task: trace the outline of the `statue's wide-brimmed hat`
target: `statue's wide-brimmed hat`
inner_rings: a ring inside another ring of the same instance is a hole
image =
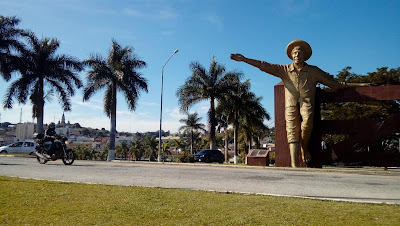
[[[305,59],[303,60],[307,61],[310,58],[312,54],[312,50],[310,45],[306,42],[302,40],[295,40],[291,42],[287,45],[286,51],[289,58],[293,60],[292,55],[292,51],[295,47],[300,46],[301,48],[305,53]]]

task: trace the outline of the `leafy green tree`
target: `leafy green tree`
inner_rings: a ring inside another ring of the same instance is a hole
[[[17,28],[18,23],[19,25],[20,20],[14,16],[10,17],[7,17],[0,15],[0,73],[6,81],[10,80],[12,72],[17,70],[21,65],[21,59],[19,53],[25,50],[25,46],[20,39],[27,36],[28,32],[22,29]]]
[[[199,142],[198,143],[198,148],[201,149],[207,149],[210,145],[210,141],[209,137],[203,137],[205,138],[200,138]]]
[[[240,78],[242,74],[237,72],[225,72],[226,70],[224,66],[217,63],[213,57],[210,67],[208,71],[201,65],[197,62],[193,62],[189,65],[192,75],[186,80],[185,84],[178,88],[176,95],[179,97],[179,103],[182,111],[187,112],[190,106],[207,99],[210,103],[210,109],[208,113],[210,128],[210,137],[211,141],[210,148],[215,150],[216,146],[215,133],[217,124],[215,114],[215,101],[220,101],[229,90],[233,88],[236,81]]]
[[[99,137],[105,137],[104,133],[101,131],[100,131],[96,133],[96,136]]]
[[[85,128],[84,128],[79,132],[84,136],[89,136],[91,133],[89,129]]]
[[[268,136],[271,134],[271,130],[266,126],[263,124],[264,125],[260,127],[256,126],[251,130],[252,137],[255,142],[256,148],[256,149],[260,149],[260,139],[264,138]]]
[[[163,159],[164,162],[166,158],[167,156],[165,155],[171,155],[171,154],[170,150],[169,152],[170,144],[165,142],[161,144],[161,152]]]
[[[183,151],[185,152],[179,154],[178,156],[178,160],[181,162],[194,162],[194,156],[187,151]]]
[[[326,103],[322,104],[321,118],[329,120],[338,119],[346,120],[355,118],[358,119],[383,119],[392,114],[400,112],[400,101],[380,101],[378,102],[367,102],[363,103],[359,102],[354,103],[350,102],[340,103]],[[338,73],[336,79],[343,82],[354,83],[358,82],[369,83],[372,85],[396,85],[400,84],[400,67],[396,69],[387,70],[387,67],[382,68],[378,68],[377,72],[368,73],[366,76],[354,74],[349,71],[352,67],[347,67]]]
[[[227,121],[233,125],[234,133],[234,149],[235,153],[234,158],[235,163],[237,163],[238,149],[238,137],[239,125],[246,123],[259,126],[263,125],[264,120],[270,118],[269,114],[266,111],[260,103],[262,97],[256,97],[254,93],[250,91],[250,82],[251,81],[247,80],[242,83],[238,83],[237,88],[226,94],[224,99],[218,103],[217,110],[217,114],[222,114],[227,116]]]
[[[202,135],[200,131],[194,131],[193,136],[194,149],[205,149],[210,147],[210,141],[209,137],[206,137],[207,142],[205,144],[204,141],[201,145],[202,139],[203,141]]]
[[[192,114],[187,113],[187,118],[180,119],[179,122],[183,123],[184,125],[179,128],[179,131],[183,131],[189,133],[190,133],[190,153],[193,154],[193,143],[194,145],[193,138],[193,132],[199,130],[205,131],[205,126],[204,124],[200,122],[202,118],[203,117],[198,117],[198,113],[196,112]]]
[[[373,101],[371,102],[351,102],[329,103],[323,103],[321,106],[321,117],[326,120],[339,120],[362,119],[369,119],[384,120],[390,115],[400,112],[400,101]],[[334,78],[340,82],[355,83],[369,83],[374,86],[381,85],[400,85],[400,67],[388,70],[387,67],[378,68],[376,72],[371,72],[366,75],[361,75],[350,72],[351,67],[347,67],[337,73],[339,74]],[[349,137],[348,135],[340,134],[328,134],[323,136],[323,140],[329,145],[335,144],[340,142]],[[374,146],[381,150],[385,149],[391,144],[390,140],[398,140],[400,136],[393,136],[385,137],[380,141],[373,145]]]
[[[253,140],[256,141],[256,147],[259,148],[259,143],[258,141],[260,136],[267,134],[268,130],[267,126],[263,123],[264,119],[265,118],[259,119],[261,118],[252,118],[246,117],[240,119],[240,124],[242,125],[241,127],[243,131],[243,134],[245,138],[248,149],[249,150],[245,152],[247,153],[251,148],[251,144]]]
[[[101,160],[107,160],[107,158],[109,150],[109,143],[106,143],[106,144],[101,151],[100,150],[99,156]]]
[[[387,85],[399,85],[400,83],[400,67],[388,70],[388,67],[377,68],[377,72],[370,72],[366,74],[368,75],[361,75],[350,72],[352,68],[348,66],[349,67],[347,67],[340,71],[336,77],[337,80],[341,82],[356,83],[360,82],[363,83],[372,83],[370,84],[374,86]]]
[[[110,141],[110,149],[108,154],[108,160],[112,160],[115,159],[115,150],[116,122],[117,91],[122,91],[128,104],[130,110],[135,110],[140,93],[143,89],[146,93],[148,90],[147,80],[136,70],[146,67],[146,63],[138,58],[133,52],[133,49],[129,47],[121,47],[114,39],[107,59],[105,59],[99,55],[92,55],[89,59],[84,61],[84,64],[90,67],[87,77],[88,83],[84,90],[83,100],[88,101],[93,94],[101,89],[106,88],[106,92],[104,98],[104,110],[111,122]]]
[[[82,71],[82,65],[80,61],[68,55],[55,55],[60,43],[57,39],[51,39],[47,38],[39,39],[32,33],[28,36],[28,46],[26,50],[21,53],[21,64],[18,70],[22,77],[11,83],[6,93],[4,100],[4,108],[13,108],[14,98],[20,103],[25,104],[28,96],[33,106],[32,109],[33,117],[37,119],[37,133],[43,133],[43,126],[44,106],[46,97],[45,93],[47,86],[51,89],[47,92],[50,94],[54,92],[58,94],[64,111],[71,111],[71,105],[70,99],[75,93],[74,85],[78,88],[82,87],[82,83],[78,76],[77,72]]]
[[[78,160],[91,160],[95,158],[96,158],[96,154],[94,150],[90,148],[85,145],[78,145],[73,148],[74,151]]]
[[[182,139],[174,139],[174,144],[177,149],[184,149],[186,145],[185,144]]]

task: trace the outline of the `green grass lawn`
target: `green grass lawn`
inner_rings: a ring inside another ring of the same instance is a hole
[[[313,200],[309,199],[278,197],[254,195],[229,194],[213,192],[155,188],[97,185],[58,182],[4,177],[0,177],[0,225],[40,225],[44,224],[61,225],[400,225],[400,205],[370,204]]]

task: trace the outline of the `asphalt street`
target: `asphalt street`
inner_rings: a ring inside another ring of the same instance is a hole
[[[318,199],[374,203],[400,204],[400,170],[364,169],[318,169],[263,167],[243,167],[221,164],[185,164],[133,162],[76,161],[70,166],[65,165],[59,160],[42,165],[37,162],[35,158],[0,156],[0,175],[5,176],[59,181],[115,185],[172,188],[180,189],[243,193],[298,197]]]

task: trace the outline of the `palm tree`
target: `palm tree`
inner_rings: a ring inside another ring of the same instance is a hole
[[[121,142],[116,148],[116,154],[119,155],[117,156],[122,155],[123,159],[127,160],[126,159],[128,158],[129,150],[128,143],[126,142]]]
[[[171,155],[171,153],[169,149],[170,148],[170,144],[166,142],[163,142],[161,145],[161,152],[163,159],[164,162],[167,156],[165,155]]]
[[[260,145],[259,140],[267,135],[269,130],[267,126],[263,123],[262,124],[260,123],[256,120],[254,122],[251,120],[247,120],[247,119],[242,122],[242,127],[246,135],[246,137],[248,141],[249,147],[249,151],[251,148],[251,141],[254,140],[255,142],[256,148],[259,149],[260,147]]]
[[[115,159],[115,146],[116,124],[116,119],[117,91],[122,91],[128,104],[130,110],[135,110],[140,93],[141,90],[148,91],[147,85],[147,81],[139,72],[135,71],[146,66],[146,62],[139,60],[137,56],[133,53],[133,49],[129,47],[121,47],[114,39],[107,59],[102,58],[100,55],[92,55],[89,59],[84,61],[84,64],[89,66],[91,69],[88,73],[87,77],[88,83],[84,90],[83,101],[87,101],[93,94],[103,88],[106,88],[106,92],[104,98],[104,111],[111,120],[110,143],[110,149],[108,153],[108,161]]]
[[[179,131],[184,131],[184,133],[190,133],[190,140],[191,146],[190,153],[193,154],[193,132],[198,130],[202,130],[205,131],[204,127],[206,126],[202,123],[200,123],[202,117],[198,117],[198,113],[196,112],[192,114],[189,114],[188,112],[186,120],[185,118],[179,120],[180,122],[186,124],[179,128]]]
[[[246,80],[245,82],[239,84],[236,89],[232,92],[226,95],[224,99],[218,103],[217,110],[217,114],[226,115],[228,122],[233,125],[234,133],[234,162],[237,163],[238,149],[238,133],[240,122],[246,121],[255,125],[259,125],[263,124],[264,119],[269,119],[270,117],[260,103],[262,97],[256,97],[254,93],[250,91],[250,81]]]
[[[28,96],[32,104],[32,109],[33,117],[37,119],[37,133],[43,133],[43,125],[44,107],[45,101],[50,94],[58,93],[64,111],[71,111],[71,105],[70,98],[75,94],[74,85],[79,89],[83,84],[76,73],[83,69],[80,61],[68,55],[56,55],[55,53],[59,46],[60,42],[56,39],[43,38],[39,40],[32,32],[28,38],[28,42],[29,46],[26,50],[21,52],[21,63],[19,70],[21,77],[12,83],[7,90],[4,100],[4,108],[12,108],[14,103],[14,98],[20,103],[25,104],[27,100]],[[45,90],[46,87],[51,89]]]
[[[137,139],[131,142],[131,148],[129,150],[130,155],[135,157],[135,160],[140,160],[144,154],[144,148],[143,139]]]
[[[228,162],[228,141],[229,143],[228,128],[229,124],[227,120],[227,116],[223,114],[223,112],[221,112],[221,113],[216,115],[218,123],[218,129],[219,133],[220,131],[223,127],[224,131],[224,146],[225,152],[224,154],[225,158],[225,162]]]
[[[156,139],[155,137],[151,136],[147,136],[146,138],[145,136],[145,140],[146,146],[150,149],[149,156],[150,160],[155,160],[156,158],[157,150],[157,146],[158,148],[159,143]]]
[[[11,72],[12,72],[18,69],[19,65],[21,65],[20,56],[15,54],[25,50],[25,46],[19,39],[22,37],[26,37],[28,32],[22,29],[16,27],[20,21],[17,17],[5,17],[0,14],[0,72],[5,80],[8,81],[11,77]]]
[[[189,65],[192,75],[186,80],[185,84],[178,88],[176,94],[179,98],[179,103],[182,111],[187,112],[189,108],[196,103],[207,99],[210,103],[210,109],[208,114],[210,129],[210,138],[211,140],[210,149],[216,149],[216,143],[215,134],[216,130],[215,105],[215,101],[219,101],[227,93],[234,87],[235,81],[239,79],[242,74],[237,72],[229,72],[225,73],[225,67],[217,63],[214,57],[213,58],[208,71],[201,65],[197,62],[193,62]]]

